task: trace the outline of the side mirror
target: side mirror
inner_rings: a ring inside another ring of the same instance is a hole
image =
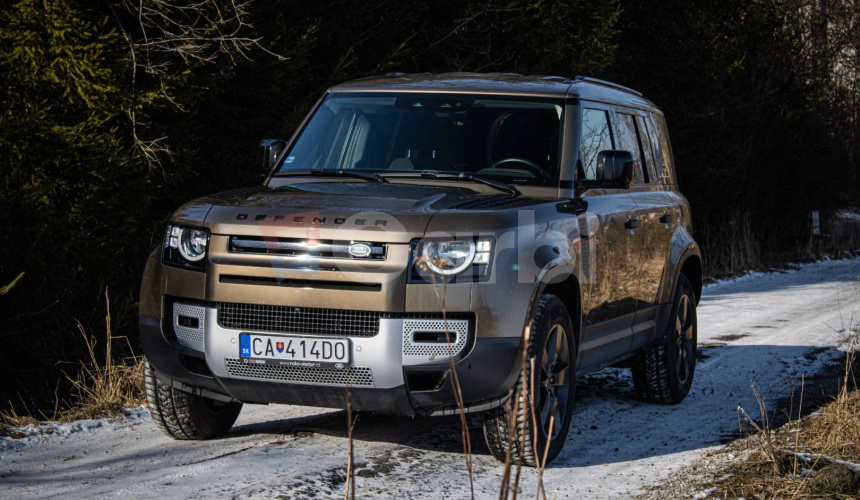
[[[265,139],[260,142],[258,150],[258,157],[257,162],[259,167],[263,173],[267,173],[273,168],[276,161],[279,156],[285,149],[288,144],[288,141],[281,139]]]
[[[599,152],[597,158],[597,169],[596,176],[598,181],[600,181],[607,187],[627,189],[633,184],[635,163],[633,156],[630,152],[619,150],[605,150]]]

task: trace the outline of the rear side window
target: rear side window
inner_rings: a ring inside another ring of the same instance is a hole
[[[676,181],[674,173],[674,165],[672,149],[665,120],[663,116],[653,113],[649,113],[648,118],[649,130],[657,159],[656,169],[659,183],[670,185],[675,185]]]
[[[651,182],[655,183],[659,182],[655,170],[655,155],[652,148],[653,141],[650,138],[650,130],[646,123],[646,119],[641,116],[637,116],[636,121],[637,129],[643,162],[642,169],[646,170],[647,176]]]
[[[618,113],[616,123],[617,130],[618,148],[631,153],[636,161],[637,167],[635,174],[635,182],[640,183],[645,183],[649,182],[648,177],[643,175],[641,148],[638,141],[636,120],[634,115],[622,113]]]
[[[582,123],[581,149],[583,162],[583,172],[580,172],[581,178],[588,180],[595,180],[597,169],[597,156],[600,151],[609,150],[613,149],[612,137],[608,113],[604,110],[586,108],[583,110]]]

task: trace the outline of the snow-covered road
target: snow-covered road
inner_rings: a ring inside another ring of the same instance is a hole
[[[708,286],[699,309],[700,359],[691,395],[679,406],[667,407],[640,403],[635,399],[629,373],[618,369],[605,370],[578,381],[577,404],[567,445],[561,455],[545,473],[548,498],[628,498],[684,466],[738,431],[737,404],[756,415],[751,380],[762,394],[774,400],[788,396],[801,375],[811,378],[843,355],[838,349],[852,321],[860,269],[860,259],[813,263],[791,272],[749,276]],[[19,439],[0,438],[0,498],[16,499],[37,498],[342,498],[347,460],[346,417],[344,412],[274,405],[245,407],[235,427],[225,438],[206,442],[172,442],[155,428],[144,409],[129,412],[128,418],[81,422],[24,429],[27,437]],[[422,419],[361,415],[355,430],[355,456],[357,464],[357,498],[469,498],[468,480],[460,447],[460,432],[457,418]],[[472,418],[470,429],[474,446],[474,474],[476,498],[497,498],[503,467],[488,455],[477,418]],[[535,470],[524,470],[522,484],[524,497],[534,496],[537,476]]]

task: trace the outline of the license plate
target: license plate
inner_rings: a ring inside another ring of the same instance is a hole
[[[301,367],[322,367],[332,366],[338,368],[344,368],[349,365],[350,357],[350,348],[349,341],[345,339],[326,339],[307,337],[289,337],[242,333],[240,337],[240,358],[247,363],[259,363]]]

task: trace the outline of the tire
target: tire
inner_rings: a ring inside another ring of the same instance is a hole
[[[144,380],[146,399],[153,421],[159,429],[171,438],[183,440],[200,440],[213,438],[226,434],[235,422],[242,408],[242,404],[237,402],[226,403],[196,395],[179,391],[158,380],[151,365],[145,360],[144,367]]]
[[[513,463],[518,463],[521,457],[524,464],[533,467],[542,462],[548,438],[550,442],[545,465],[549,464],[562,450],[568,434],[574,400],[575,384],[576,344],[573,327],[567,310],[561,300],[554,295],[546,294],[541,299],[536,310],[527,355],[526,379],[521,375],[515,387],[514,395],[504,405],[484,413],[483,424],[485,439],[491,454],[501,462],[505,462],[509,452]],[[522,386],[532,381],[531,392],[534,396],[535,414],[524,405],[530,397],[523,397]],[[530,374],[531,358],[536,368],[535,378]],[[552,435],[547,432],[551,414],[553,418]],[[514,427],[513,442],[509,440],[512,423]],[[514,401],[518,401],[517,414],[513,415]],[[533,417],[538,423],[538,430],[534,432]]]
[[[678,279],[668,323],[659,343],[644,350],[634,359],[632,373],[637,396],[642,400],[664,404],[677,404],[684,400],[691,388],[696,365],[697,343],[697,326],[695,293],[689,279],[681,273]]]

